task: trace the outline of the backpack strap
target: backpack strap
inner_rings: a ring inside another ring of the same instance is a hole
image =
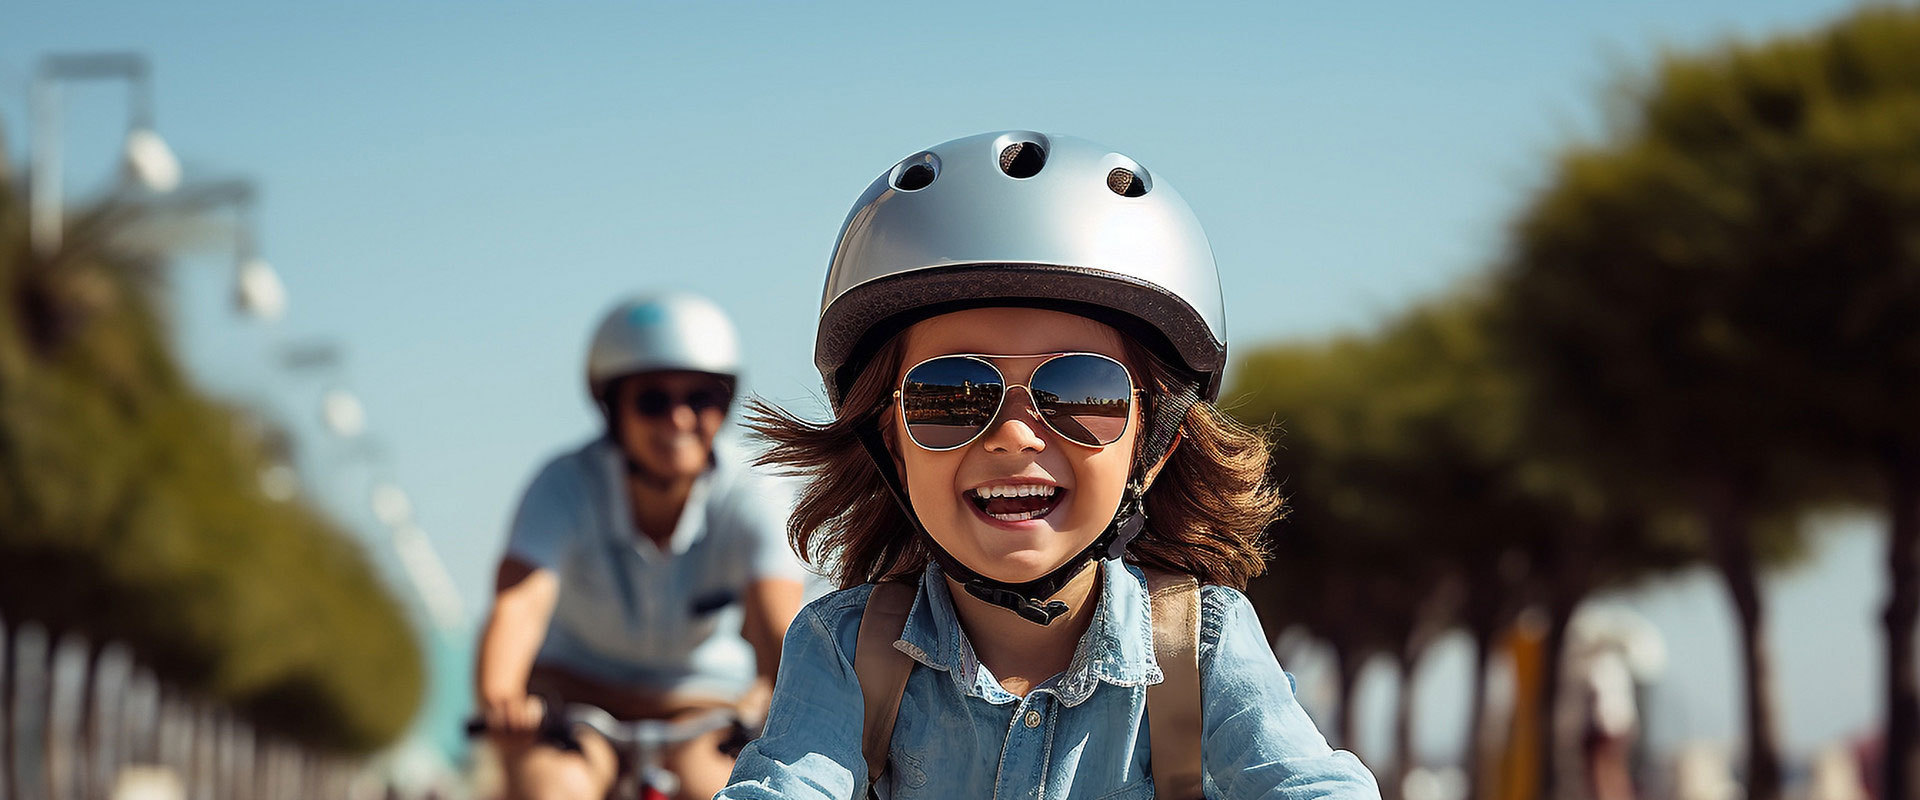
[[[1195,577],[1142,566],[1147,582],[1152,618],[1155,657],[1163,673],[1163,682],[1147,687],[1147,720],[1156,800],[1185,800],[1202,797],[1202,740],[1201,693],[1198,657],[1200,595]]]
[[[869,794],[887,765],[890,743],[906,683],[914,663],[911,658],[893,646],[903,632],[916,589],[914,583],[886,580],[875,585],[861,619],[856,646],[854,668],[864,701],[864,720],[862,732],[862,750],[867,763]]]

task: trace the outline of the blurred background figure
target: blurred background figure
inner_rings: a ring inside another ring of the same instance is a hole
[[[1666,668],[1666,648],[1658,630],[1640,615],[1622,606],[1594,604],[1581,608],[1571,624],[1567,677],[1571,685],[1562,689],[1575,699],[1568,704],[1574,731],[1567,739],[1578,742],[1577,766],[1586,791],[1593,800],[1630,800],[1640,795],[1642,787],[1644,720],[1643,699]]]
[[[510,798],[603,797],[613,785],[622,759],[610,743],[585,728],[565,731],[570,737],[539,736],[544,713],[572,702],[593,705],[621,719],[677,719],[717,706],[733,706],[741,718],[756,723],[765,716],[786,628],[800,606],[804,572],[785,544],[790,501],[781,486],[753,472],[739,453],[714,446],[738,389],[740,354],[734,327],[718,307],[697,295],[665,294],[622,302],[605,314],[590,342],[584,381],[606,424],[600,436],[544,465],[521,498],[499,567],[493,606],[481,635],[476,682],[484,721],[502,753]],[[719,750],[728,730],[717,730],[664,751],[666,767],[679,778],[681,798],[708,798],[724,786],[733,761]]]

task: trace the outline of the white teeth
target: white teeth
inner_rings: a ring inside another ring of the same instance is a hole
[[[1026,497],[1033,496],[1050,497],[1056,494],[1058,487],[1034,484],[1023,484],[1021,485],[1000,485],[975,489],[971,492],[979,497],[990,499],[997,497]]]

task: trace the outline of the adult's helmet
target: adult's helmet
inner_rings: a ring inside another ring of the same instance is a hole
[[[586,374],[589,391],[596,401],[604,403],[605,392],[617,378],[644,372],[661,371],[697,371],[735,378],[740,370],[739,346],[734,327],[718,306],[700,296],[684,293],[665,293],[629,299],[618,304],[605,315],[594,334],[587,358]]]
[[[1110,323],[1188,374],[1202,399],[1217,397],[1227,344],[1222,297],[1210,244],[1196,217],[1173,187],[1129,157],[1084,139],[1026,131],[1007,131],[955,139],[907,157],[872,182],[850,212],[840,233],[826,280],[814,361],[835,404],[885,339],[923,318],[972,306],[1027,305],[1079,313]]]

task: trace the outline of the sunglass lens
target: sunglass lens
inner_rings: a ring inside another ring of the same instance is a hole
[[[731,402],[731,394],[718,390],[696,389],[683,396],[677,396],[664,389],[648,388],[639,392],[635,398],[634,409],[644,417],[659,418],[669,416],[675,408],[684,405],[697,414],[715,410],[724,410]]]
[[[901,405],[909,436],[922,447],[937,450],[951,449],[972,440],[991,422],[999,407],[1004,388],[1000,375],[990,364],[971,358],[955,356],[934,359],[916,366],[908,372],[901,389]]]
[[[697,390],[688,394],[685,399],[686,404],[695,412],[702,412],[719,409],[724,409],[730,402],[730,396],[716,390]]]
[[[1102,446],[1118,441],[1124,433],[1131,418],[1133,389],[1127,370],[1116,361],[1093,355],[1073,354],[1052,359],[1036,369],[1031,382],[1035,402],[1048,424],[1063,436],[1073,441],[1090,446]]]
[[[641,415],[649,417],[662,417],[669,413],[674,403],[674,398],[664,390],[658,389],[647,389],[640,392],[635,399],[634,407]]]

